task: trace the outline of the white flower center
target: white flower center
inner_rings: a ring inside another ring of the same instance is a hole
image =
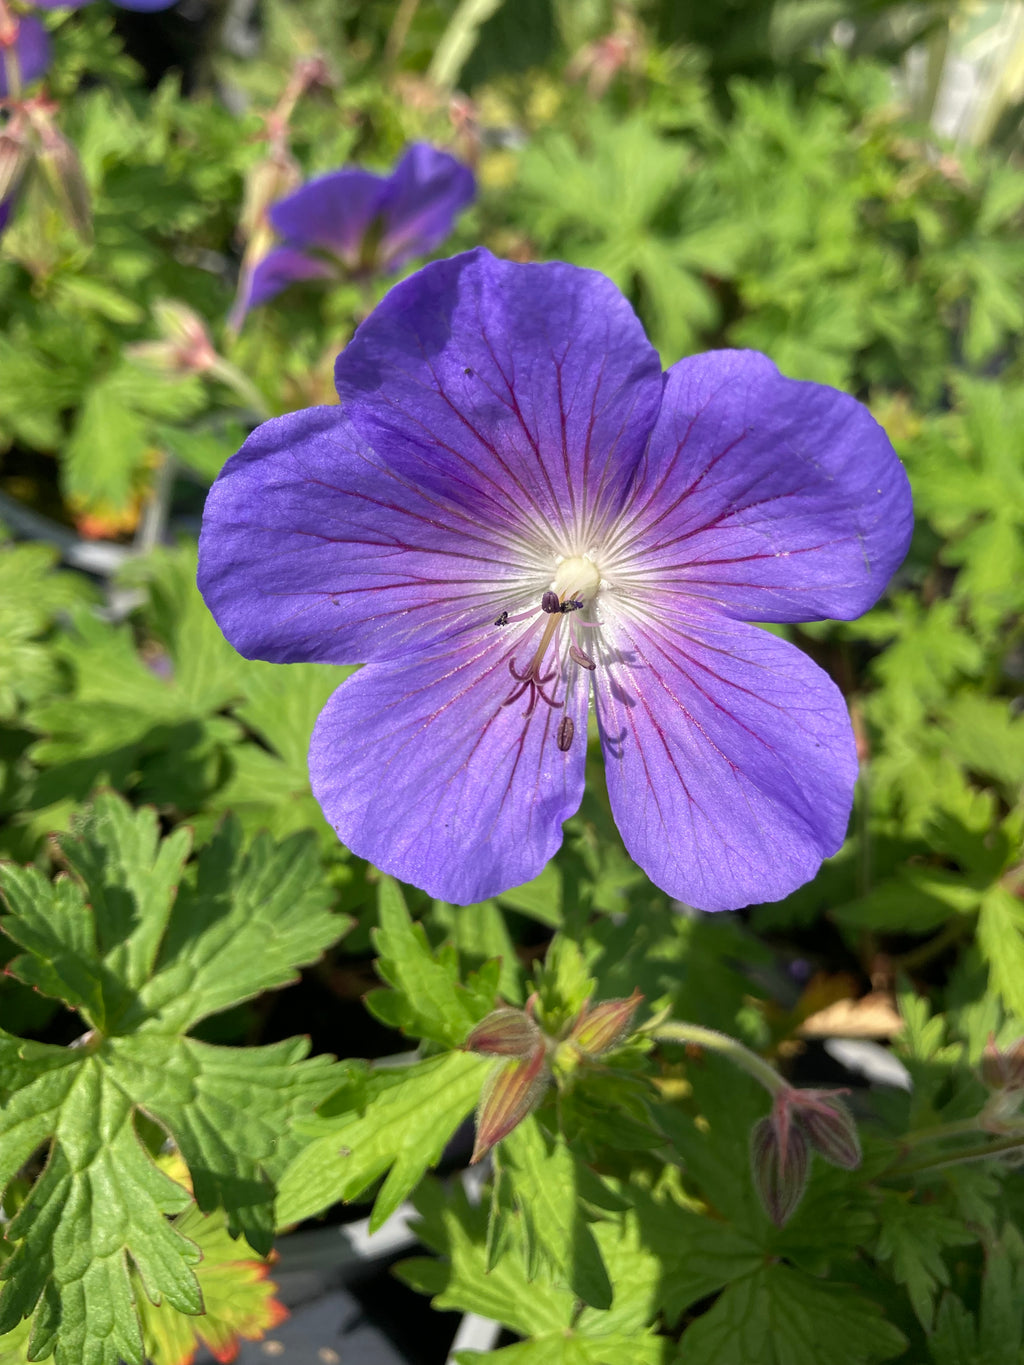
[[[601,584],[601,575],[597,567],[591,559],[585,556],[574,556],[561,559],[558,564],[552,585],[552,589],[562,601],[576,600],[588,603],[595,597]]]

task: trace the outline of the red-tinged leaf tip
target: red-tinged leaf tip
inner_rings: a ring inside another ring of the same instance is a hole
[[[477,1115],[475,1144],[470,1164],[477,1162],[537,1107],[551,1078],[545,1046],[540,1041],[530,1059],[514,1059],[501,1063],[493,1069],[485,1082]]]
[[[586,1004],[572,1027],[570,1039],[581,1052],[588,1056],[600,1056],[620,1046],[632,1032],[634,1015],[644,996],[636,989],[630,997],[606,1001],[592,1008]]]
[[[268,1320],[265,1325],[265,1330],[270,1330],[285,1321],[290,1315],[288,1308],[277,1299],[271,1299],[266,1306]]]
[[[475,1026],[465,1041],[463,1049],[485,1055],[506,1056],[525,1059],[533,1054],[542,1038],[537,1024],[523,1011],[509,1007],[502,1007],[495,1010]]]
[[[808,1179],[810,1159],[807,1141],[800,1129],[795,1126],[780,1127],[774,1114],[755,1123],[751,1133],[751,1165],[755,1187],[763,1207],[776,1226],[782,1227],[794,1213],[803,1196]]]
[[[168,1361],[168,1365],[191,1365],[195,1358],[198,1348],[198,1342],[183,1354]]]
[[[221,1362],[221,1365],[228,1365],[237,1358],[239,1347],[238,1339],[233,1339],[228,1345],[222,1348],[215,1348],[211,1347],[211,1351],[217,1361]]]
[[[860,1142],[854,1117],[838,1092],[813,1090],[790,1092],[789,1104],[794,1117],[813,1148],[828,1162],[843,1169],[854,1170],[860,1165],[862,1157]]]

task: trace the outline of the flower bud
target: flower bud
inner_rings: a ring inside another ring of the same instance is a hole
[[[243,202],[238,225],[239,234],[243,242],[248,244],[255,236],[266,234],[266,242],[260,241],[260,254],[264,253],[272,239],[272,233],[267,224],[267,215],[272,205],[289,194],[301,184],[302,174],[298,164],[286,148],[280,145],[274,148],[251,168],[246,177],[243,194]]]
[[[476,1140],[470,1164],[477,1162],[498,1142],[507,1135],[538,1106],[550,1081],[550,1070],[547,1063],[545,1046],[541,1040],[529,1058],[511,1060],[497,1065],[485,1081],[476,1120]]]
[[[26,143],[22,125],[15,117],[0,133],[0,202],[10,201],[31,161],[31,153]]]
[[[634,1016],[643,996],[637,989],[630,997],[606,1001],[593,1008],[586,1004],[573,1025],[569,1038],[581,1052],[588,1056],[599,1056],[611,1051],[625,1041],[632,1031]]]
[[[128,353],[135,358],[141,360],[166,373],[181,375],[206,373],[214,369],[219,359],[206,330],[205,322],[190,308],[176,301],[160,300],[154,306],[154,315],[158,330],[164,339],[160,341],[136,343],[128,348]]]
[[[828,1162],[843,1169],[852,1170],[857,1168],[861,1161],[861,1148],[855,1121],[847,1106],[839,1096],[842,1092],[811,1090],[795,1090],[789,1094],[789,1104],[794,1117],[813,1148]]]
[[[763,1207],[776,1226],[782,1227],[795,1211],[804,1195],[809,1175],[809,1149],[802,1130],[789,1123],[784,1113],[776,1109],[771,1116],[759,1120],[751,1131],[751,1162],[754,1184]]]
[[[534,1020],[521,1010],[502,1006],[494,1011],[472,1029],[464,1044],[465,1050],[487,1055],[505,1056],[525,1059],[532,1056],[542,1040],[541,1032]]]
[[[30,115],[38,141],[36,164],[67,224],[85,241],[91,240],[92,218],[90,197],[84,171],[75,148],[59,129],[53,119],[57,107],[40,100],[32,103]]]
[[[618,73],[624,69],[638,70],[642,66],[643,54],[641,35],[636,25],[621,21],[614,31],[588,43],[575,54],[566,69],[566,77],[571,83],[585,78],[587,93],[592,99],[601,99]]]
[[[1018,1040],[1007,1049],[1001,1050],[996,1045],[994,1035],[990,1034],[982,1056],[980,1068],[983,1082],[990,1089],[996,1091],[1011,1091],[1024,1090],[1024,1039]]]

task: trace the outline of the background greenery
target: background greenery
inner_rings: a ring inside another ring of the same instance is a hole
[[[55,1357],[68,1365],[183,1359],[199,1333],[214,1344],[267,1329],[278,1314],[259,1263],[279,1230],[376,1191],[378,1223],[414,1190],[426,1249],[399,1273],[440,1307],[479,1312],[506,1324],[508,1365],[917,1363],[1007,1365],[1024,1360],[1024,1211],[1012,1097],[989,1100],[977,1069],[991,1036],[1006,1049],[1024,1033],[1024,236],[1020,141],[1021,5],[741,0],[716,5],[566,0],[265,0],[256,8],[193,5],[151,17],[116,13],[103,4],[48,16],[57,56],[47,84],[82,170],[38,147],[0,246],[0,522],[0,831],[9,969],[0,986],[0,1179],[6,1183],[0,1362]],[[666,364],[708,346],[756,346],[790,375],[840,385],[870,404],[907,464],[919,522],[909,558],[880,605],[857,622],[784,628],[845,690],[864,766],[848,843],[812,883],[782,903],[715,917],[678,913],[627,860],[607,812],[598,765],[562,852],[538,881],[478,908],[457,909],[396,888],[339,847],[309,794],[304,754],[313,720],[342,671],[244,662],[226,645],[196,594],[194,538],[206,486],[258,419],[331,398],[332,359],[387,284],[297,287],[228,328],[249,213],[286,150],[306,177],[353,161],[384,169],[414,137],[450,147],[477,167],[481,193],[446,247],[579,262],[607,272],[633,300]],[[458,1048],[498,995],[520,1005],[533,979],[556,1026],[596,998],[645,993],[645,1008],[730,1031],[806,1084],[836,1079],[813,1034],[852,1031],[889,1041],[911,1073],[913,1090],[856,1090],[866,1161],[856,1173],[816,1165],[805,1203],[781,1231],[759,1209],[749,1174],[748,1133],[768,1104],[758,1087],[711,1056],[638,1041],[552,1098],[504,1144],[481,1202],[425,1174],[477,1101],[486,1066]],[[317,55],[325,65],[268,139],[295,65]],[[179,341],[199,327],[217,352],[200,366]],[[954,120],[957,72],[986,76]],[[376,955],[386,986],[358,1004]],[[361,1059],[413,1049],[399,1067],[376,1068]]]

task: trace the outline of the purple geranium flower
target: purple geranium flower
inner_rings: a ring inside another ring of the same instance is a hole
[[[227,638],[247,657],[367,664],[332,696],[315,727],[309,758],[313,789],[329,821],[352,851],[444,900],[473,903],[534,877],[556,850],[583,791],[589,698],[593,698],[613,812],[631,856],[669,894],[709,910],[780,898],[811,877],[844,838],[858,764],[848,716],[839,689],[801,650],[750,623],[856,617],[874,603],[906,552],[913,518],[907,480],[885,434],[859,402],[826,386],[786,379],[759,353],[723,350],[682,360],[665,374],[627,301],[604,276],[565,264],[512,264],[479,250],[430,265],[392,289],[336,362],[341,406],[316,408],[264,423],[226,465],[206,502],[198,584]]]
[[[170,9],[178,0],[112,0],[113,4],[119,8],[135,12],[150,13]],[[94,2],[92,0],[31,0],[32,5],[39,9],[79,9]]]
[[[0,97],[16,95],[26,86],[44,74],[48,68],[51,60],[51,45],[49,35],[39,20],[31,15],[10,16],[7,24],[0,16]]]
[[[408,148],[389,176],[382,176],[353,166],[313,180],[271,207],[269,215],[272,226],[285,241],[256,265],[249,287],[248,306],[261,305],[290,284],[307,278],[336,276],[341,268],[350,273],[395,271],[414,257],[432,252],[451,232],[455,217],[475,196],[475,180],[471,171],[450,155],[418,142]]]

